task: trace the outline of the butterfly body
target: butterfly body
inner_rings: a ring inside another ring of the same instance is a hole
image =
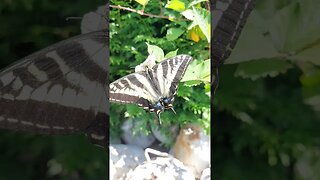
[[[143,71],[140,71],[130,74],[119,79],[110,84],[110,95],[109,100],[112,102],[130,104],[136,104],[146,110],[146,111],[155,112],[158,118],[159,118],[160,113],[167,109],[172,109],[174,112],[172,103],[178,87],[178,85],[184,74],[189,64],[192,60],[192,57],[187,55],[179,55],[172,58],[167,59],[151,67],[150,66],[146,66]]]

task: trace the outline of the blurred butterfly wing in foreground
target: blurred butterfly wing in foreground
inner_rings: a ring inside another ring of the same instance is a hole
[[[249,15],[253,9],[255,4],[255,0],[212,0],[211,3],[212,11],[211,15],[212,19],[211,32],[211,48],[212,46],[211,55],[212,62],[211,65],[211,72],[212,70],[211,82],[213,82],[213,93],[217,89],[219,82],[219,76],[218,69],[219,65],[223,64],[226,59],[230,56],[231,52],[235,46],[243,28]],[[214,98],[214,96],[211,97]]]
[[[105,85],[108,73],[107,70],[107,50],[108,34],[107,30],[103,30],[80,35],[58,43],[33,54],[6,68],[0,71],[0,127],[9,129],[27,131],[46,134],[68,134],[76,132],[83,132],[87,133],[94,143],[106,146],[106,134],[108,114],[107,113],[107,95],[105,89]]]
[[[253,9],[255,4],[255,0],[212,0],[211,3],[211,7],[213,7],[212,14],[212,26],[211,30],[212,38],[211,43],[212,41],[211,47],[213,48],[211,52],[211,57],[213,61],[213,65],[216,67],[224,62],[224,60],[228,58],[238,39],[249,15]]]

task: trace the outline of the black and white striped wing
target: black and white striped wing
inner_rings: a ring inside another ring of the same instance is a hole
[[[172,58],[170,58],[161,62],[152,68],[153,71],[153,75],[156,88],[159,89],[162,97],[171,97],[173,98],[176,93],[179,83],[184,75],[187,68],[191,61],[193,60],[191,56],[187,55],[179,55]]]
[[[211,3],[211,7],[213,7],[212,15],[212,25],[211,32],[212,38],[211,43],[212,41],[211,47],[212,45],[211,57],[213,61],[213,65],[216,66],[223,63],[225,59],[226,59],[230,56],[231,52],[235,45],[239,37],[249,15],[253,9],[255,4],[255,0],[212,0]]]
[[[146,109],[149,109],[149,103],[153,104],[158,101],[160,97],[173,97],[175,94],[179,83],[192,59],[189,55],[179,55],[172,58],[167,59],[152,67],[150,71],[144,71],[133,73],[117,80],[110,84],[110,96],[109,98],[110,102],[123,103],[133,103],[145,108]]]
[[[69,134],[75,132],[86,132],[94,142],[103,141],[106,146],[106,136],[108,112],[107,101],[107,93],[105,90],[105,86],[107,79],[108,56],[107,51],[108,34],[107,30],[103,30],[80,35],[58,43],[31,55],[8,67],[0,71],[0,127],[3,128],[49,134]]]
[[[120,103],[129,104],[133,103],[145,108],[145,109],[149,108],[149,103],[155,103],[160,97],[160,95],[154,87],[152,82],[151,81],[148,77],[148,75],[146,71],[143,71],[134,73],[131,74],[123,77],[115,81],[110,84],[109,101],[112,102]]]

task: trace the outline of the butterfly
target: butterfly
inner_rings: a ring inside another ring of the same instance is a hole
[[[180,55],[164,60],[156,65],[150,65],[149,58],[143,63],[136,68],[136,72],[123,77],[115,81],[110,84],[109,98],[110,102],[122,103],[129,104],[136,104],[141,107],[147,111],[154,112],[156,113],[158,119],[160,120],[160,113],[166,109],[170,109],[175,112],[172,104],[174,100],[180,80],[181,80],[189,64],[193,60],[191,56],[187,55]]]

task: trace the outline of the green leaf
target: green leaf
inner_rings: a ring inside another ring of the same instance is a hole
[[[305,103],[311,106],[316,111],[320,112],[320,69],[318,68],[316,69],[314,69],[312,73],[305,74],[301,76],[300,80],[302,84],[302,90]]]
[[[192,29],[187,32],[187,37],[189,38],[195,42],[199,42],[200,39],[205,40],[206,40],[206,36],[203,33],[199,26],[200,25],[196,25],[196,26],[192,28]],[[197,23],[193,23],[191,24],[195,24]]]
[[[309,45],[320,39],[320,35],[319,31],[320,27],[319,12],[320,4],[318,0],[309,0],[307,1],[297,1],[277,11],[273,16],[270,22],[270,34],[273,41],[277,49],[282,52],[291,53],[305,48]]]
[[[205,90],[205,94],[209,96],[210,98],[211,94],[211,84],[207,83],[209,84],[205,84],[204,88]]]
[[[202,81],[198,80],[188,80],[190,81],[187,81],[183,84],[186,86],[190,86],[188,87],[195,86],[196,86],[202,83]]]
[[[243,32],[242,32],[237,44],[232,52],[230,57],[226,60],[226,64],[238,63],[246,61],[261,59],[269,59],[280,55],[274,47],[273,43],[269,37],[263,35],[263,34],[267,27],[266,28],[265,22],[261,16],[254,10],[250,15],[248,21],[244,27]]]
[[[176,49],[175,51],[171,51],[165,55],[166,60],[168,58],[169,58],[173,57],[177,55],[177,51],[180,49]]]
[[[200,3],[203,2],[208,2],[208,0],[195,0],[191,2],[188,6],[189,9],[190,7]]]
[[[181,11],[181,15],[182,15],[186,18],[193,21],[194,19],[194,15],[193,10],[189,9],[186,10],[182,12]]]
[[[201,82],[208,83],[210,82],[210,59],[207,60],[199,62],[198,65],[196,61],[193,61],[189,66],[181,82],[188,82],[188,85],[197,85]]]
[[[170,1],[169,1],[165,7],[171,9],[175,10],[176,11],[180,12],[184,11],[186,7],[185,6],[184,2],[183,2],[179,0],[172,0]]]
[[[236,76],[239,76],[245,78],[250,78],[253,80],[255,80],[261,77],[265,77],[267,76],[274,77],[281,73],[285,73],[288,69],[292,67],[292,64],[286,61],[285,61],[278,59],[261,59],[263,60],[258,60],[246,62],[239,64],[235,73]]]
[[[203,33],[206,37],[208,42],[210,43],[210,29],[211,25],[210,24],[210,14],[207,10],[203,9],[197,9],[193,7],[192,6],[193,12],[193,13],[195,17],[194,21],[198,24]]]
[[[171,28],[167,30],[166,38],[170,41],[174,41],[175,40],[183,34],[185,30],[184,30],[180,28]]]
[[[306,49],[305,49],[297,54],[293,56],[288,56],[287,58],[291,60],[303,61],[307,62],[311,62],[312,64],[320,66],[320,41],[316,44],[314,44]]]
[[[148,43],[146,43],[148,47],[148,51],[149,55],[151,54],[155,55],[157,63],[158,62],[159,62],[163,60],[164,58],[164,54],[163,50],[159,47],[155,45],[151,45]]]
[[[150,1],[148,0],[135,0],[135,1],[144,6],[146,6],[146,4]]]

